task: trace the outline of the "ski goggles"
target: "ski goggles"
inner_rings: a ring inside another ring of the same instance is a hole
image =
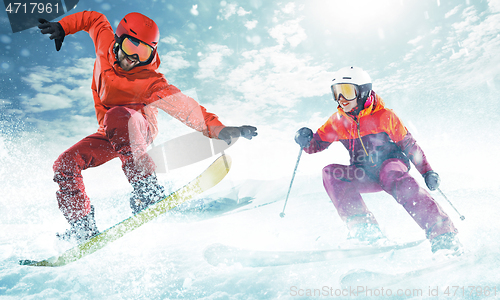
[[[339,101],[341,95],[345,100],[350,101],[355,100],[357,97],[358,91],[356,86],[352,84],[346,83],[343,83],[339,84],[335,84],[331,86],[332,91],[335,101]]]
[[[137,55],[140,62],[144,63],[148,61],[151,57],[153,52],[153,48],[145,43],[137,39],[132,38],[127,36],[122,41],[120,45],[121,49],[126,55],[130,56]]]

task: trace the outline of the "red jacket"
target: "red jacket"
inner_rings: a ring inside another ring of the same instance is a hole
[[[158,107],[195,130],[203,132],[207,137],[216,138],[224,126],[215,114],[209,113],[193,99],[185,95],[176,87],[170,84],[163,75],[157,71],[160,64],[158,53],[149,65],[136,67],[126,73],[117,63],[113,49],[115,43],[113,30],[108,20],[103,14],[92,11],[84,11],[63,17],[59,22],[64,30],[66,35],[75,33],[82,30],[87,31],[95,44],[96,57],[93,74],[92,88],[96,114],[99,125],[98,133],[104,134],[103,122],[105,113],[114,106],[125,106],[136,110],[140,110],[149,122],[152,136],[156,136],[158,132],[157,117]]]
[[[332,142],[340,141],[350,153],[350,163],[376,173],[384,161],[390,158],[400,158],[409,166],[410,159],[420,173],[424,174],[432,169],[423,152],[401,121],[393,111],[385,107],[383,100],[372,91],[372,102],[370,106],[364,109],[355,117],[345,113],[339,105],[338,109],[314,135],[310,145],[303,150],[309,153],[324,151]]]

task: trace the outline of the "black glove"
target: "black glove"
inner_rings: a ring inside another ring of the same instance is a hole
[[[439,186],[440,183],[440,179],[439,174],[433,171],[427,171],[423,176],[425,180],[425,182],[428,188],[432,191],[436,190]]]
[[[251,140],[253,137],[258,135],[256,127],[247,125],[245,125],[239,127],[241,135],[241,136],[247,139]]]
[[[310,142],[311,141],[313,137],[313,133],[312,130],[306,127],[303,127],[297,131],[295,135],[295,139],[296,143],[300,145],[301,148],[305,148],[305,147],[309,146]]]
[[[232,138],[237,138],[241,136],[247,139],[253,139],[251,138],[258,135],[257,131],[256,133],[257,128],[252,126],[246,125],[238,127],[224,127],[219,133],[218,138],[225,141],[228,145],[232,143],[231,142]]]
[[[55,41],[56,50],[59,51],[61,47],[64,40],[65,34],[65,32],[59,22],[49,22],[44,19],[40,18],[37,20],[41,23],[37,27],[42,30],[41,31],[42,34],[51,34],[50,39]]]

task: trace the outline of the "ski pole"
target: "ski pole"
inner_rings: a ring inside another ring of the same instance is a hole
[[[455,207],[442,191],[438,188],[437,189],[440,193],[447,201],[451,206],[457,213],[460,217],[461,220],[465,220],[465,216],[461,215]]]
[[[300,150],[295,167],[291,181],[286,198],[283,210],[280,214],[280,216],[282,219],[285,215],[284,211],[285,211],[286,206],[290,192],[294,179],[299,162],[301,157],[302,152],[302,148],[301,146]]]

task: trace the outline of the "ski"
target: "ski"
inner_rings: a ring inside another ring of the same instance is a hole
[[[466,264],[468,260],[461,257],[454,257],[442,262],[434,263],[432,266],[416,269],[406,272],[395,274],[391,274],[380,272],[374,272],[362,269],[350,270],[340,277],[340,284],[343,288],[355,286],[362,286],[377,287],[384,286],[384,287],[396,284],[405,281],[411,280],[438,271],[456,267]]]
[[[28,260],[23,260],[19,261],[19,265],[38,266],[49,266],[51,267],[62,266],[80,259],[104,247],[108,244],[120,238],[129,232],[154,219],[160,215],[185,202],[197,195],[217,185],[226,175],[229,171],[231,164],[231,159],[228,155],[223,154],[210,165],[203,173],[183,187],[172,193],[162,200],[150,206],[136,214],[113,226],[95,236],[89,240],[70,249],[58,256],[55,256],[42,261]]]
[[[411,242],[386,246],[375,247],[377,246],[349,249],[312,250],[308,251],[266,251],[248,250],[221,244],[214,244],[207,247],[204,252],[204,257],[209,264],[216,266],[220,264],[232,265],[240,263],[242,266],[255,267],[274,266],[315,262],[364,256],[377,254],[385,252],[413,247],[420,244],[425,240],[420,240]]]

